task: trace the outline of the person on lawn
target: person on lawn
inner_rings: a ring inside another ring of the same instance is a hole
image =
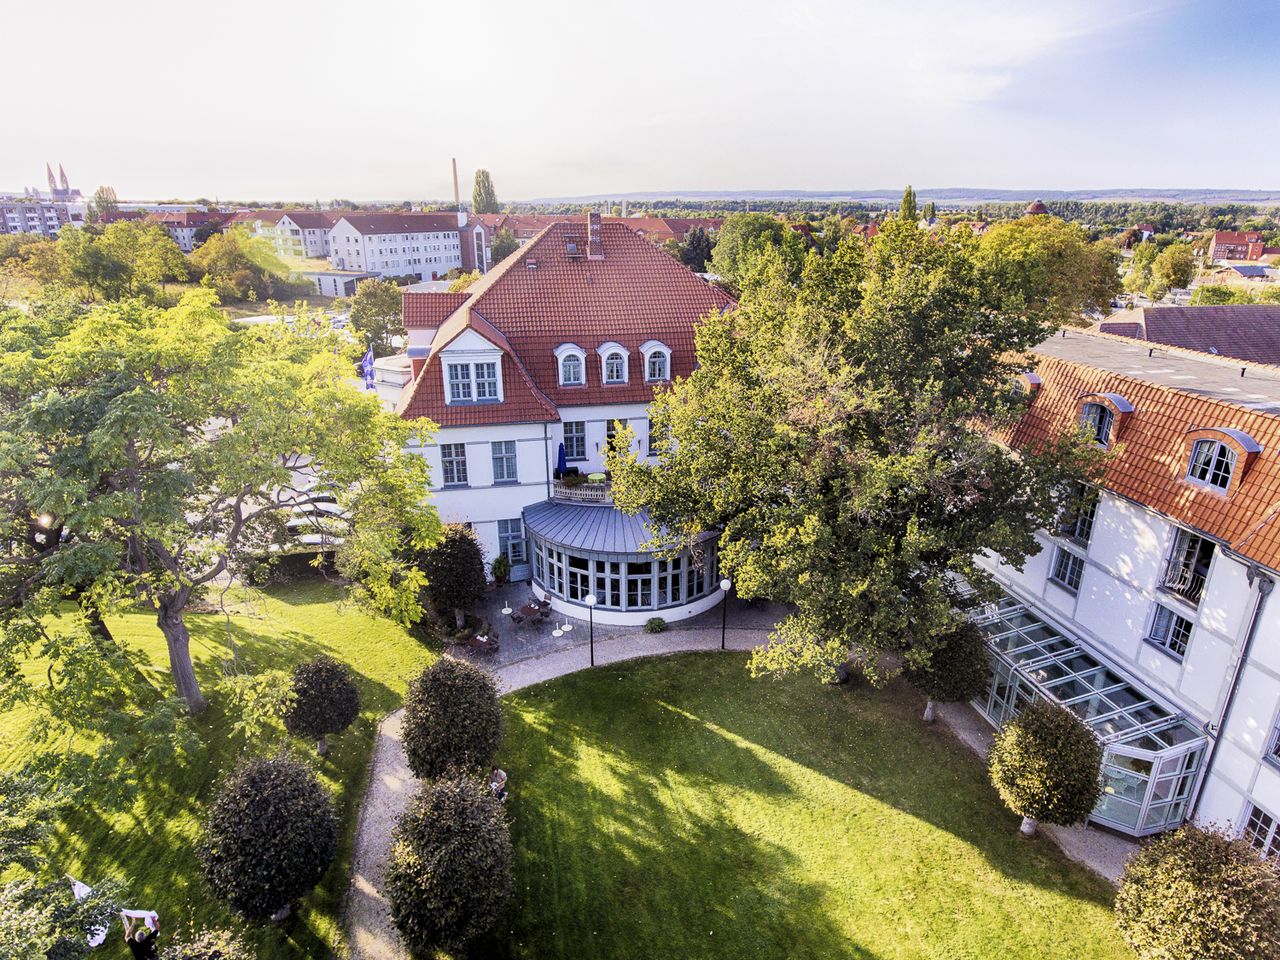
[[[506,773],[498,767],[494,766],[491,771],[489,779],[489,786],[495,797],[501,802],[505,802],[507,795],[506,785],[508,778]]]
[[[135,919],[122,914],[124,923],[125,939],[134,960],[158,960],[158,950],[156,943],[159,931],[158,918],[154,929],[150,928],[143,922],[137,922],[136,932],[134,927]]]

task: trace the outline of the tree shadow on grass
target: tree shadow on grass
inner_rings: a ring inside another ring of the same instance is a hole
[[[977,956],[985,949],[1019,952],[1036,936],[1057,937],[1045,956],[1066,956],[1079,943],[1081,956],[1115,956],[1115,942],[1080,928],[1081,918],[1104,919],[1112,896],[1109,884],[1066,860],[1048,838],[1025,841],[988,782],[983,762],[944,729],[921,723],[919,696],[901,684],[885,689],[827,687],[809,677],[751,680],[740,657],[692,654],[608,666],[525,690],[508,698],[509,737],[501,758],[511,776],[518,856],[519,912],[502,941],[511,956],[547,956],[547,943],[581,947],[601,940],[600,922],[628,929],[658,955],[733,956],[732,952],[666,944],[636,911],[663,910],[674,937],[703,925],[710,904],[741,905],[743,912],[725,919],[754,931],[741,956],[802,956],[800,951],[773,954],[761,937],[792,920],[774,921],[768,908],[784,906],[820,934],[807,943],[818,956],[843,956],[847,935],[815,905],[823,891],[794,876],[765,903],[751,901],[742,889],[795,871],[795,848],[823,860],[823,882],[840,888],[829,902],[897,916],[922,955]],[[782,836],[791,825],[760,821],[750,810],[768,808],[799,820],[784,850],[709,810],[680,809],[681,787],[703,797],[739,797],[738,820],[770,836]],[[842,863],[826,856],[824,831],[832,844],[845,843],[864,863]],[[566,903],[572,916],[607,919],[561,933]],[[1021,935],[1019,909],[1035,912],[1034,930]],[[885,943],[883,928],[862,947],[864,951]],[[554,936],[537,924],[555,924]]]
[[[631,960],[658,958],[798,958],[831,956],[834,943],[850,960],[876,960],[877,954],[849,940],[829,915],[822,885],[800,878],[802,864],[791,850],[740,830],[710,791],[703,793],[709,803],[697,809],[678,805],[673,782],[701,778],[694,761],[682,769],[650,770],[644,762],[602,754],[584,759],[572,746],[584,730],[565,727],[556,730],[557,748],[539,758],[539,770],[512,761],[509,771],[515,788],[508,802],[517,864],[515,899],[497,929],[471,946],[470,959],[518,957]],[[515,745],[547,733],[530,727],[530,715],[508,712],[508,736]],[[768,780],[767,771],[745,751],[736,759]],[[688,727],[679,734],[696,755],[699,733]]]

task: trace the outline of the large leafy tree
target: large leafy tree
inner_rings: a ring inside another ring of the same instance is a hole
[[[188,260],[200,276],[202,283],[218,292],[222,299],[261,300],[293,289],[288,279],[289,269],[276,253],[267,238],[250,236],[242,227],[214,234],[192,252]]]
[[[917,197],[913,187],[909,184],[904,190],[899,210],[899,219],[906,221],[915,222],[918,218]]]
[[[1059,325],[1080,323],[1085,312],[1107,312],[1112,298],[1121,292],[1118,249],[1112,241],[1090,242],[1084,229],[1077,224],[1046,216],[1031,216],[993,226],[981,239],[978,248],[978,261],[988,282],[996,284],[995,295],[1010,309],[1021,309]]]
[[[0,499],[7,551],[0,558],[0,623],[9,638],[3,656],[12,664],[37,647],[50,613],[71,597],[95,613],[119,602],[137,602],[153,611],[167,644],[175,688],[193,713],[206,706],[192,666],[185,612],[206,585],[235,572],[281,537],[289,514],[331,497],[346,510],[347,527],[340,553],[359,585],[358,598],[407,622],[419,615],[423,576],[400,558],[431,543],[439,532],[434,510],[425,503],[426,473],[422,458],[402,452],[411,437],[429,425],[397,419],[350,381],[351,351],[321,323],[272,324],[245,331],[230,328],[209,290],[188,293],[177,308],[162,310],[134,303],[103,307],[73,318],[50,308],[0,313]]]
[[[472,200],[474,213],[481,214],[492,214],[500,212],[500,207],[493,182],[489,171],[485,169],[478,169],[475,174]]]
[[[718,275],[722,283],[733,292],[740,289],[748,266],[760,252],[768,248],[780,250],[790,280],[798,278],[805,259],[804,241],[781,220],[771,214],[761,213],[734,213],[726,219],[718,232],[711,259],[711,271]]]
[[[76,288],[88,299],[116,300],[128,297],[153,295],[156,287],[169,281],[187,279],[187,260],[177,245],[159,224],[130,221],[119,221],[105,226],[63,231],[57,243],[54,275],[42,278]]]
[[[1196,258],[1190,244],[1176,243],[1167,247],[1152,260],[1151,268],[1154,279],[1166,288],[1187,288],[1196,274]]]
[[[1094,456],[1075,435],[1014,456],[992,437],[1020,409],[1009,382],[1032,362],[1021,352],[1042,340],[1052,327],[1044,310],[998,298],[1001,285],[985,271],[973,238],[956,233],[940,241],[908,221],[892,220],[869,248],[852,236],[829,256],[808,258],[800,284],[792,284],[780,254],[766,251],[747,273],[738,310],[705,318],[696,332],[697,369],[654,400],[653,434],[670,438],[653,468],[616,449],[611,454],[614,500],[625,510],[647,509],[658,545],[672,548],[710,530],[720,530],[720,563],[742,597],[769,597],[795,607],[752,661],[756,670],[810,667],[827,674],[853,652],[895,651],[916,667],[924,667],[940,637],[958,624],[956,572],[980,587],[990,583],[973,559],[988,550],[1017,565],[1039,549],[1034,532],[1057,514],[1062,481],[1086,474]],[[873,676],[886,672],[867,656]]]
[[[510,230],[502,229],[495,234],[490,246],[490,255],[492,264],[497,265],[519,249],[520,243]]]
[[[711,237],[702,226],[694,226],[686,236],[680,252],[680,258],[685,265],[696,272],[701,272],[705,271],[713,253],[713,243]]]
[[[372,348],[375,357],[385,357],[395,352],[394,338],[404,335],[402,292],[395,284],[383,279],[372,279],[359,282],[351,302],[350,320],[353,327],[362,339],[362,348],[367,349]]]

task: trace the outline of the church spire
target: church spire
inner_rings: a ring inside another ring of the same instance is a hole
[[[59,167],[60,186],[63,191],[69,192],[70,190],[68,179],[62,164],[60,162]]]
[[[51,193],[57,191],[58,187],[50,164],[46,161],[46,167],[47,181]]]

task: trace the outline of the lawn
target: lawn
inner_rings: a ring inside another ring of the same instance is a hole
[[[505,923],[470,952],[474,960],[492,957],[588,960],[823,958],[954,960],[1132,958],[1113,928],[1110,885],[1067,859],[1047,838],[1019,839],[1018,819],[1001,807],[979,759],[942,729],[919,721],[921,702],[909,689],[830,688],[807,677],[751,680],[740,655],[697,654],[632,662],[568,676],[506,698],[507,738],[499,760],[510,776],[517,893]]]
[[[292,919],[280,927],[248,928],[264,960],[325,957],[340,942],[339,911],[346,886],[358,801],[363,793],[376,722],[400,703],[409,678],[429,663],[434,656],[391,622],[372,618],[339,603],[339,588],[319,580],[265,591],[243,591],[234,602],[233,633],[240,654],[258,669],[284,668],[323,652],[349,664],[362,692],[363,710],[358,723],[332,742],[329,756],[321,761],[310,744],[292,740],[293,747],[310,760],[333,795],[341,816],[342,842],[338,861]],[[197,721],[202,746],[193,756],[162,768],[142,771],[143,786],[135,801],[125,806],[99,803],[92,794],[59,824],[48,850],[49,874],[69,872],[91,883],[110,874],[128,882],[135,906],[158,910],[169,931],[186,923],[237,926],[231,916],[203,885],[194,851],[201,829],[203,812],[218,778],[232,766],[243,748],[228,732],[229,722],[214,695],[208,712]],[[171,688],[164,642],[151,616],[139,612],[110,620],[112,632],[146,654],[153,666],[143,669],[141,680],[168,694]],[[231,654],[222,615],[199,613],[188,618],[197,673],[206,692]],[[31,716],[17,711],[0,717],[0,766],[12,767],[22,760],[21,733]],[[99,955],[105,959],[128,954],[115,933]],[[255,744],[255,753],[275,749]]]

